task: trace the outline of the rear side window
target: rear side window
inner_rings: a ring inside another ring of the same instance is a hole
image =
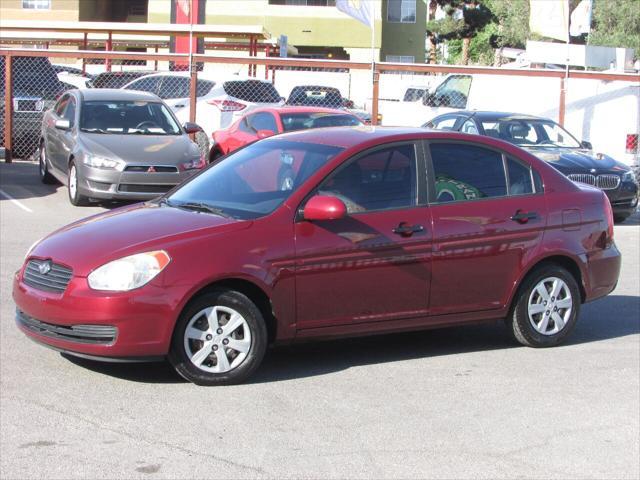
[[[530,194],[534,192],[530,167],[526,166],[511,158],[507,158],[507,167],[509,178],[509,191],[510,195],[519,195]]]
[[[185,98],[189,97],[190,85],[190,78],[173,76],[163,76],[158,96],[163,99],[176,98]]]
[[[435,198],[438,203],[457,201],[471,201],[486,198],[501,197],[507,195],[507,186],[503,162],[501,154],[495,151],[477,146],[460,144],[434,143],[430,147],[435,179]]]
[[[280,95],[272,84],[267,82],[263,82],[256,80],[251,80],[239,81],[229,81],[224,83],[223,87],[226,94],[241,100],[254,103],[276,103],[280,101]]]
[[[143,91],[152,93],[156,93],[160,82],[160,77],[155,76],[151,77],[142,78],[130,84],[130,85],[125,88],[129,90]]]

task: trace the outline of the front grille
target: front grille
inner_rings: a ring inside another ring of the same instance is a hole
[[[72,270],[61,265],[53,263],[47,260],[30,260],[25,269],[23,279],[25,284],[37,289],[47,291],[58,293],[64,292],[72,277]]]
[[[113,326],[103,325],[81,325],[65,326],[55,325],[37,320],[27,315],[20,310],[16,310],[16,320],[20,325],[33,332],[46,337],[81,343],[110,345],[114,343],[117,335],[117,328]]]
[[[617,189],[621,181],[621,177],[617,175],[613,174],[604,174],[598,176],[597,181],[597,187],[606,190]]]
[[[161,166],[139,165],[133,165],[125,167],[124,172],[150,173],[178,173],[178,168],[174,166]],[[153,171],[149,172],[149,170],[151,167]]]
[[[119,192],[134,193],[159,193],[157,194],[165,193],[172,189],[176,185],[157,185],[135,184],[120,184],[118,188]]]
[[[586,184],[594,186],[596,185],[596,178],[594,175],[588,174],[571,174],[567,176],[569,177],[568,178],[575,182],[585,183]]]

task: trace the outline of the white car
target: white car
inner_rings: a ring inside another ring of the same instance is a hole
[[[284,103],[280,95],[270,81],[253,78],[235,76],[220,80],[198,75],[197,90],[196,123],[202,127],[209,139],[213,132],[231,125],[238,118],[254,108],[263,107],[278,106]],[[129,83],[122,88],[132,90],[140,90],[155,93],[171,108],[182,123],[189,121],[190,106],[189,101],[190,75],[186,72],[166,72],[143,76]]]

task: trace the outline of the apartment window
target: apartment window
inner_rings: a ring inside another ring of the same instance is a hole
[[[336,0],[269,0],[269,5],[277,5],[300,6],[329,6],[333,7],[336,6]]]
[[[385,60],[387,61],[385,62],[396,63],[415,63],[415,57],[413,56],[397,55],[386,55]]]
[[[388,0],[387,7],[387,21],[395,23],[416,23],[416,0]]]
[[[51,0],[22,0],[22,9],[45,10],[49,10],[51,7]]]

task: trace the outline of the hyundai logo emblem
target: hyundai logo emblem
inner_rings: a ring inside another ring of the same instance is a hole
[[[50,261],[46,261],[38,265],[38,270],[40,274],[45,275],[50,272],[51,268],[51,263]]]

